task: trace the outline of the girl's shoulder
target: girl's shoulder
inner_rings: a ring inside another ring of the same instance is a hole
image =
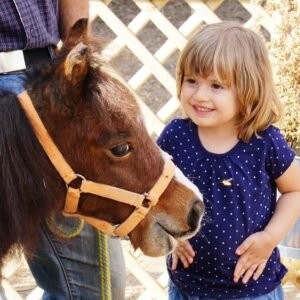
[[[260,139],[262,139],[263,143],[271,147],[276,146],[278,149],[279,145],[281,147],[289,147],[284,137],[279,128],[273,125],[271,125],[265,130],[259,133],[258,137],[255,138]]]
[[[280,131],[280,129],[274,126],[270,126],[267,130],[264,131],[262,135],[265,146],[264,152],[266,159],[266,164],[267,162],[266,168],[269,172],[275,179],[282,175],[290,165],[294,159],[295,153],[288,144],[283,135]]]
[[[265,139],[275,139],[280,137],[284,138],[283,137],[282,133],[281,133],[279,128],[273,125],[271,125],[265,130],[259,133],[259,135]]]
[[[176,118],[172,120],[165,126],[167,127],[171,127],[178,128],[190,126],[190,124],[193,124],[189,118]]]
[[[166,126],[160,135],[157,140],[158,145],[165,150],[166,150],[176,143],[182,143],[186,140],[185,139],[195,134],[195,126],[191,121],[190,119],[181,119],[177,118],[179,119],[174,119],[168,124]]]
[[[173,135],[174,133],[181,132],[188,130],[192,130],[195,126],[191,121],[190,119],[186,118],[185,119],[181,118],[175,118],[166,125],[161,135],[165,136],[166,135]]]

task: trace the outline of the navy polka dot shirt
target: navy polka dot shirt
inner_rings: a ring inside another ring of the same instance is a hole
[[[233,274],[237,259],[235,252],[236,248],[251,234],[263,230],[273,214],[276,203],[276,186],[274,180],[286,171],[294,159],[295,154],[289,147],[278,129],[272,126],[258,136],[253,136],[247,144],[240,140],[229,152],[222,154],[209,153],[201,144],[196,126],[188,119],[176,119],[169,124],[158,139],[158,143],[161,148],[173,156],[174,163],[181,169],[186,176],[196,184],[203,195],[206,208],[206,214],[204,223],[199,233],[190,240],[196,254],[194,262],[185,270],[180,262],[175,272],[171,270],[171,257],[168,257],[168,269],[170,277],[176,285],[191,296],[235,299],[234,298],[257,296],[268,293],[278,286],[286,272],[285,268],[280,262],[279,252],[277,247],[272,253],[263,273],[258,280],[249,279],[248,284],[233,283]]]

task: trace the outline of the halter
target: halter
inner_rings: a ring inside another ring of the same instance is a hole
[[[52,163],[66,184],[67,190],[65,204],[63,212],[65,216],[74,217],[79,217],[97,229],[109,235],[124,237],[133,230],[149,211],[151,207],[156,205],[161,195],[166,189],[174,175],[175,167],[173,163],[169,160],[166,161],[163,172],[155,184],[149,192],[141,194],[136,193],[123,189],[87,180],[81,175],[75,173],[66,161],[63,156],[54,143],[43,124],[27,92],[25,91],[18,95],[18,99],[28,118],[41,145]],[[79,200],[82,193],[87,193],[100,196],[136,207],[130,215],[122,224],[114,225],[109,222],[90,216],[81,215],[78,211]],[[69,184],[77,178],[81,178],[81,183],[79,188],[73,188]]]

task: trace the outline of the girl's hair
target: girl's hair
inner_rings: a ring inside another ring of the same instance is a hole
[[[279,120],[282,111],[282,107],[275,90],[271,65],[269,59],[267,50],[263,41],[256,33],[235,22],[224,22],[204,26],[191,38],[182,52],[177,65],[176,76],[177,94],[180,99],[181,88],[185,74],[206,77],[213,73],[220,82],[224,83],[229,87],[234,88],[240,108],[237,124],[239,132],[239,137],[246,142],[255,134],[257,134]]]

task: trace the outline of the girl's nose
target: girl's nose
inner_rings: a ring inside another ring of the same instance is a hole
[[[194,99],[198,101],[208,101],[210,99],[209,95],[209,91],[207,86],[202,84],[198,86],[197,90],[196,90],[194,95]]]

